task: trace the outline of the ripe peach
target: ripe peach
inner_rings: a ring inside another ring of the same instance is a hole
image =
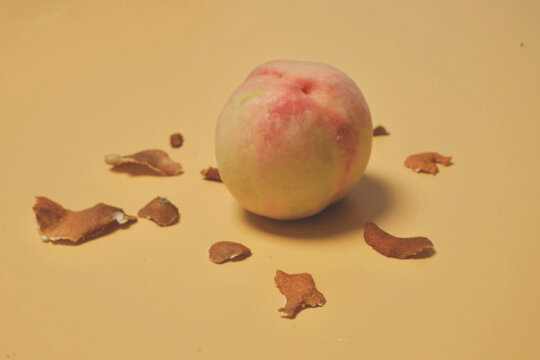
[[[366,102],[360,90],[348,76],[331,66],[310,62],[284,61],[271,61],[256,68],[232,95],[222,111],[218,120],[215,141],[218,166],[224,184],[243,207],[254,213],[276,219],[294,219],[314,215],[332,203],[342,198],[356,186],[367,165],[372,145],[372,127],[370,113]]]

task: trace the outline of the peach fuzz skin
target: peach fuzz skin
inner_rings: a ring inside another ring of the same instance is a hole
[[[219,116],[216,131],[216,155],[219,169],[223,182],[231,193],[244,208],[256,214],[275,219],[296,219],[314,215],[329,205],[342,198],[356,186],[366,167],[370,156],[372,139],[372,127],[369,109],[360,90],[348,76],[331,66],[310,62],[284,61],[272,61],[257,67],[232,95]]]

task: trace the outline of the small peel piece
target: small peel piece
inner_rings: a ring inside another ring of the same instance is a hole
[[[167,226],[172,225],[178,222],[180,218],[180,215],[178,211],[178,208],[167,199],[158,196],[141,209],[138,211],[138,216],[142,218],[147,218],[154,221],[157,225],[162,226]]]
[[[173,133],[175,134],[170,135],[170,143],[171,147],[176,148],[182,146],[183,142],[183,138],[182,134],[178,133]]]
[[[386,128],[380,125],[373,129],[373,136],[384,136],[389,135],[389,134],[386,129]]]
[[[447,157],[443,156],[438,153],[434,152],[427,152],[425,153],[421,153],[408,156],[405,161],[404,165],[409,168],[417,172],[422,172],[431,174],[436,175],[439,171],[439,170],[436,164],[441,164],[447,167],[453,163],[451,161],[452,157]]]
[[[218,168],[212,167],[211,166],[206,169],[201,170],[201,174],[203,175],[204,179],[209,180],[217,181],[218,182],[222,182],[222,181]]]
[[[213,262],[217,264],[221,264],[228,261],[238,261],[246,258],[251,255],[251,250],[245,246],[239,243],[226,241],[215,242],[208,250],[209,259]]]
[[[307,307],[313,307],[322,306],[327,302],[323,294],[317,290],[312,275],[308,273],[293,274],[289,274],[277,269],[274,281],[280,292],[285,296],[285,307],[279,309],[279,311],[285,313],[284,317],[293,319],[301,309]]]
[[[59,204],[45,197],[36,196],[36,202],[33,208],[39,228],[40,235],[43,240],[48,241],[66,240],[75,243],[97,237],[101,234],[111,225],[115,223],[122,225],[132,221],[137,221],[136,217],[126,214],[122,209],[100,203],[90,208],[80,211],[72,211],[64,208]]]
[[[385,232],[372,222],[367,222],[364,226],[364,238],[367,244],[371,246],[376,251],[388,257],[400,259],[408,258],[418,254],[429,248],[433,248],[433,243],[428,238],[424,237],[399,238]]]
[[[106,163],[115,167],[124,164],[132,163],[145,166],[162,175],[169,176],[174,176],[183,173],[182,166],[170,159],[169,155],[164,151],[155,149],[153,150],[146,150],[130,155],[125,156],[117,155],[108,155],[104,158]]]

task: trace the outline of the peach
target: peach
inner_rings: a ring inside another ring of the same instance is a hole
[[[370,114],[366,101],[356,84],[344,73],[330,66],[312,62],[284,61],[272,61],[255,68],[230,98],[218,118],[215,141],[217,162],[223,182],[231,193],[244,208],[256,214],[275,219],[293,219],[307,217],[315,214],[346,195],[357,185],[368,163],[372,141],[372,127]]]

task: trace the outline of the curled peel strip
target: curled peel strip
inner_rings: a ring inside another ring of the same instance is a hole
[[[389,135],[389,134],[386,129],[386,128],[380,125],[373,129],[373,136],[384,136]]]
[[[180,218],[180,215],[178,211],[178,208],[167,199],[158,196],[142,208],[139,211],[137,216],[150,219],[160,226],[167,226],[172,225],[178,222]]]
[[[441,164],[445,166],[449,166],[453,163],[451,161],[452,157],[447,157],[443,156],[438,153],[434,152],[427,152],[411,155],[406,158],[404,165],[409,168],[417,172],[422,172],[431,174],[436,175],[439,171],[439,170],[436,164]]]
[[[376,224],[369,222],[364,225],[364,236],[366,243],[378,252],[388,257],[402,259],[411,257],[420,253],[429,248],[433,248],[433,244],[427,237],[418,237],[400,238],[389,234],[381,229]]]
[[[208,250],[208,255],[210,260],[215,263],[220,264],[229,261],[238,261],[243,259],[251,255],[250,249],[243,245],[239,243],[226,241],[221,241],[212,245]]]
[[[136,221],[136,217],[126,214],[122,209],[104,204],[100,203],[90,208],[80,211],[72,211],[64,208],[59,204],[45,197],[37,196],[35,205],[33,207],[39,229],[39,233],[43,240],[48,241],[66,240],[74,243],[86,240],[100,236],[110,226],[115,224],[122,225],[132,221]]]
[[[222,182],[222,180],[218,169],[214,167],[209,167],[206,169],[201,170],[201,175],[207,180],[211,180],[215,181]]]
[[[279,311],[285,313],[284,317],[290,318],[294,318],[299,311],[307,307],[313,307],[322,306],[327,302],[323,294],[317,290],[312,275],[308,273],[292,274],[288,274],[280,270],[277,270],[274,280],[276,285],[279,290],[285,297],[285,306],[279,309]]]
[[[170,159],[169,155],[165,151],[159,150],[145,150],[135,154],[123,156],[114,154],[105,156],[105,162],[110,165],[117,166],[125,164],[136,164],[145,166],[162,175],[169,176],[174,176],[183,173],[182,166]]]

